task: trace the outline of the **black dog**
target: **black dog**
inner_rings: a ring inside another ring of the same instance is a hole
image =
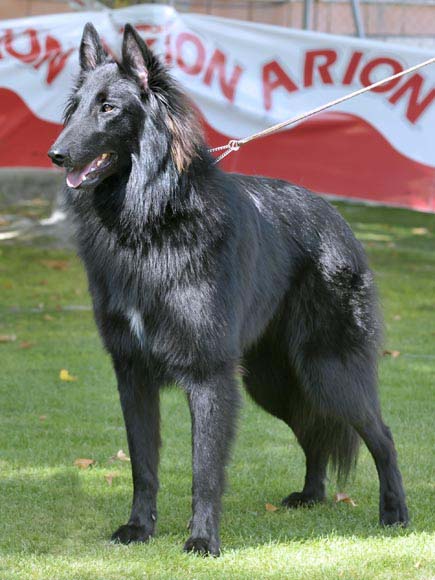
[[[219,526],[225,467],[234,433],[239,400],[236,375],[241,364],[245,386],[253,400],[291,427],[306,455],[306,474],[303,492],[292,493],[282,501],[288,507],[313,504],[325,499],[325,479],[328,462],[337,468],[339,476],[345,477],[354,463],[361,436],[375,460],[380,482],[380,519],[383,524],[407,524],[408,516],[392,435],[382,421],[377,392],[377,357],[381,326],[373,280],[362,248],[343,219],[326,201],[301,188],[279,180],[226,174],[213,164],[191,106],[174,81],[131,26],[125,26],[121,64],[106,56],[94,27],[88,23],[85,28],[80,49],[81,73],[66,110],[64,129],[49,154],[53,161],[67,169],[66,201],[76,221],[79,252],[87,270],[96,319],[103,341],[113,360],[125,420],[132,465],[134,491],[131,518],[113,534],[113,539],[122,542],[145,541],[154,534],[157,516],[159,433],[159,389],[174,382],[186,392],[192,419],[193,459],[193,510],[186,550],[217,555],[220,549]]]

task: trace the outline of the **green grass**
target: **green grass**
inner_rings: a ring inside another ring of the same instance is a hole
[[[111,532],[129,516],[131,484],[129,463],[107,461],[120,449],[128,450],[110,361],[101,348],[92,317],[83,269],[72,253],[6,243],[0,246],[0,335],[17,335],[14,342],[0,343],[0,579],[60,579],[227,578],[384,579],[435,578],[435,456],[434,403],[435,349],[435,255],[434,216],[403,211],[339,204],[342,211],[366,246],[379,284],[386,321],[386,348],[400,351],[399,357],[383,356],[380,372],[384,416],[394,433],[407,492],[412,523],[407,530],[384,530],[377,525],[378,484],[374,464],[364,448],[354,480],[345,489],[358,505],[334,504],[335,482],[328,483],[328,502],[311,510],[267,512],[266,501],[276,505],[285,494],[301,488],[304,472],[303,456],[288,428],[246,400],[241,415],[239,432],[230,468],[222,525],[223,556],[218,559],[205,559],[181,553],[190,512],[190,427],[186,402],[181,392],[170,388],[162,395],[163,437],[158,535],[147,546],[113,546],[108,541]],[[96,467],[83,471],[73,465],[75,458],[96,459]],[[64,368],[79,378],[76,382],[60,382],[59,371]],[[54,270],[43,260],[67,260],[68,269]],[[110,487],[104,476],[111,472],[118,473]],[[20,348],[22,341],[31,342],[31,348]]]

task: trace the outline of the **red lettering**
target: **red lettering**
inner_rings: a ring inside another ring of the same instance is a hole
[[[136,30],[145,32],[149,34],[151,33],[154,34],[158,34],[163,33],[166,27],[163,25],[138,24],[135,24],[135,26]],[[124,28],[122,28],[122,33],[124,30]]]
[[[27,35],[29,39],[29,48],[27,52],[18,52],[13,46],[14,34],[12,29],[6,29],[4,40],[6,51],[12,56],[26,63],[30,63],[37,59],[40,54],[41,50],[40,44],[37,35],[37,31],[33,29],[26,30],[19,34],[19,36]]]
[[[71,48],[65,52],[62,51],[62,47],[58,40],[48,34],[45,43],[45,53],[42,59],[38,62],[34,64],[35,69],[37,69],[43,64],[47,62],[48,64],[48,70],[46,78],[47,84],[51,84],[64,68],[67,60],[75,48]]]
[[[264,106],[266,110],[270,110],[272,106],[272,92],[279,87],[283,87],[289,92],[293,92],[298,90],[298,87],[275,60],[264,65],[262,72]]]
[[[382,58],[377,58],[370,61],[366,64],[361,72],[360,79],[362,86],[368,86],[376,81],[371,78],[371,74],[376,67],[386,65],[391,67],[391,73],[385,75],[385,77],[401,72],[403,69],[400,63],[394,59],[386,57]],[[389,91],[396,86],[400,79],[394,79],[374,89],[371,91],[380,93]]]
[[[409,78],[397,91],[390,96],[388,100],[393,104],[395,104],[408,93],[410,92],[406,110],[406,116],[410,122],[414,124],[424,112],[427,108],[435,100],[435,89],[431,89],[429,93],[424,97],[421,95],[424,79],[418,72]]]
[[[333,84],[333,80],[329,70],[330,66],[336,62],[337,58],[337,53],[333,50],[313,50],[311,51],[307,51],[305,60],[304,73],[304,86],[308,87],[313,85],[314,71],[316,67],[323,84]],[[320,56],[320,62],[315,62],[319,60]]]
[[[343,77],[342,84],[345,85],[349,85],[353,82],[356,71],[360,63],[363,53],[361,52],[354,52],[348,64],[347,68]]]
[[[165,37],[164,41],[165,51],[165,63],[168,67],[172,65],[172,60],[171,41],[171,37],[168,33]]]
[[[176,41],[176,61],[181,70],[190,75],[197,75],[203,68],[205,60],[205,49],[200,39],[191,33],[183,32],[178,37]],[[182,56],[183,46],[187,43],[189,43],[195,47],[196,51],[196,57],[193,63],[190,64],[185,61],[183,55]]]
[[[209,86],[210,86],[217,71],[220,86],[223,94],[230,102],[234,102],[235,91],[243,70],[239,65],[236,65],[233,70],[229,81],[226,80],[226,68],[227,60],[225,55],[221,50],[216,49],[213,54],[204,76],[204,83]]]

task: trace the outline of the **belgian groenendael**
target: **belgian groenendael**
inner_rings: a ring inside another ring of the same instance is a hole
[[[337,468],[339,477],[345,477],[354,463],[361,437],[374,457],[380,481],[380,521],[384,524],[406,524],[409,519],[392,436],[382,420],[377,391],[377,362],[381,325],[373,279],[363,249],[344,220],[326,201],[300,187],[278,180],[224,173],[209,154],[193,109],[175,82],[130,25],[125,26],[121,63],[109,59],[92,24],[85,26],[80,51],[81,72],[66,109],[64,129],[49,153],[53,161],[66,169],[66,200],[77,225],[78,250],[86,267],[98,329],[113,360],[126,427],[133,474],[134,491],[131,518],[113,534],[112,539],[124,543],[147,540],[154,534],[157,517],[159,434],[159,389],[170,382],[178,385],[186,392],[192,420],[193,470],[193,512],[185,550],[216,555],[220,551],[219,526],[225,467],[234,433],[239,400],[237,377],[239,369],[251,398],[291,427],[306,455],[306,473],[303,491],[289,494],[282,503],[289,507],[309,505],[325,499],[325,481],[328,462]]]

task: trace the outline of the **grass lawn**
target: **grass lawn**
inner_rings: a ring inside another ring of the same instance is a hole
[[[127,446],[115,382],[108,356],[103,352],[93,321],[84,273],[76,257],[71,252],[3,242],[0,246],[0,335],[15,335],[17,340],[0,343],[0,579],[76,579],[209,578],[404,579],[408,578],[435,579],[435,346],[435,217],[406,211],[338,204],[361,240],[366,244],[380,289],[386,322],[386,349],[401,353],[382,357],[380,373],[384,416],[395,436],[412,518],[410,528],[388,530],[378,527],[378,483],[374,465],[364,447],[356,474],[345,490],[358,504],[334,503],[335,483],[329,482],[327,503],[309,510],[267,512],[265,503],[277,505],[287,493],[301,489],[304,472],[303,456],[289,428],[245,400],[229,475],[222,525],[223,555],[218,559],[204,559],[182,553],[190,511],[190,428],[187,405],[182,393],[172,388],[162,393],[163,435],[158,534],[148,545],[116,546],[107,542],[111,532],[128,518],[131,496],[130,464],[108,459]],[[83,471],[73,464],[77,458],[93,458],[97,465]],[[66,369],[78,379],[73,382],[60,381],[59,370]]]

